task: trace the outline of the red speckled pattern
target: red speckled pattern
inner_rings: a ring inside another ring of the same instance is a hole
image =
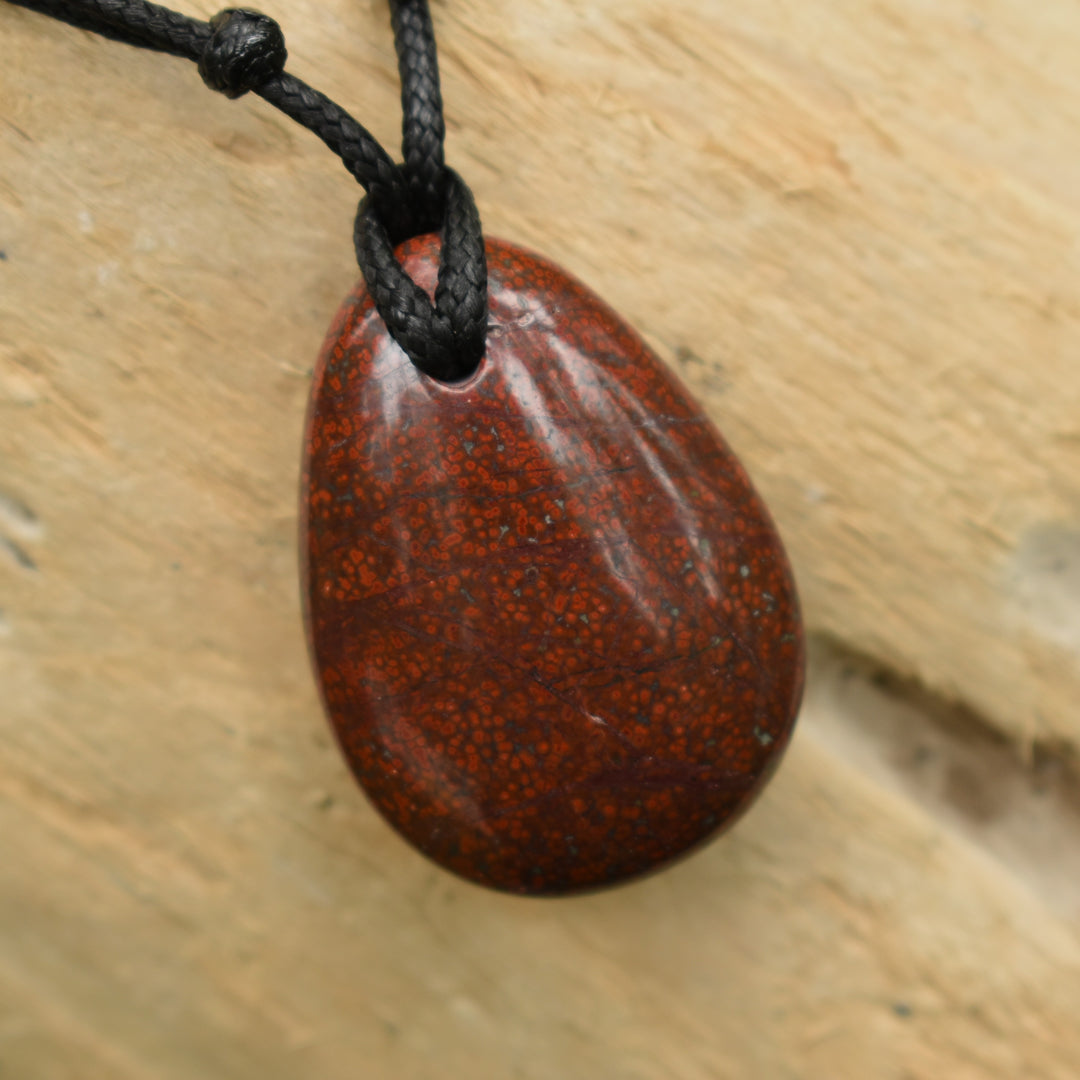
[[[762,786],[788,742],[802,692],[803,642],[795,588],[776,530],[740,465],[703,412],[636,334],[590,292],[555,266],[506,243],[488,240],[491,322],[485,359],[471,379],[448,387],[420,374],[391,339],[362,287],[346,301],[328,338],[315,374],[304,471],[302,555],[310,646],[325,704],[349,763],[376,807],[414,845],[447,868],[476,882],[517,893],[554,894],[606,885],[659,867],[730,823]],[[431,292],[437,270],[438,240],[429,236],[410,241],[398,252],[411,276]]]

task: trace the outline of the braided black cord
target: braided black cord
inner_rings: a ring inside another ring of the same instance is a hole
[[[367,198],[362,202],[356,219],[355,240],[359,260],[366,268],[365,279],[376,305],[387,324],[396,326],[395,338],[421,370],[442,381],[458,381],[474,371],[484,350],[487,321],[487,286],[486,265],[479,216],[470,190],[456,173],[446,169],[446,209],[443,228],[443,247],[433,307],[425,292],[410,279],[396,259],[384,225]]]
[[[114,40],[188,59],[198,61],[212,34],[210,25],[143,0],[86,0],[76,3],[71,0],[9,0],[18,5]]]
[[[433,29],[425,0],[390,0],[402,85],[405,167],[397,167],[371,134],[329,98],[283,70],[287,56],[283,34],[276,22],[263,14],[243,9],[226,9],[206,23],[144,0],[8,0],[13,3],[115,40],[196,61],[205,84],[233,98],[251,90],[320,137],[368,192],[358,212],[355,236],[357,255],[367,285],[390,332],[420,370],[438,379],[460,379],[474,370],[483,354],[487,307],[485,257],[479,217],[467,185],[443,164],[444,126]],[[443,242],[435,304],[407,277],[393,254],[393,244],[440,226]]]
[[[391,16],[399,65],[403,119],[402,125],[404,169],[414,203],[427,210],[427,220],[433,224],[441,221],[445,191],[444,137],[445,129],[434,32],[426,0],[390,0]]]
[[[396,242],[424,231],[415,219],[402,172],[368,130],[330,99],[295,76],[282,72],[265,82],[254,91],[295,121],[317,134],[328,147],[340,157],[348,170],[366,190],[386,220],[387,226]]]

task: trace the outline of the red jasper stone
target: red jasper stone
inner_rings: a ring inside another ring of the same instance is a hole
[[[490,319],[486,354],[477,372],[461,384],[445,385],[420,374],[388,334],[362,286],[343,304],[314,375],[304,472],[302,553],[310,646],[324,701],[351,767],[378,810],[417,847],[445,867],[476,882],[517,893],[552,894],[605,885],[658,867],[731,823],[759,791],[788,742],[803,688],[803,644],[796,592],[777,532],[741,466],[695,402],[636,334],[588,290],[549,262],[502,242],[488,240]],[[404,244],[398,253],[414,281],[434,291],[439,240],[428,235]]]

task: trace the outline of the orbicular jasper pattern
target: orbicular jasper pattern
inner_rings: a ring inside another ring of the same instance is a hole
[[[659,867],[730,823],[762,786],[788,742],[802,692],[803,648],[797,600],[788,563],[766,509],[712,423],[636,334],[586,289],[550,263],[500,241],[488,241],[491,312],[486,356],[476,374],[452,387],[420,375],[387,333],[362,286],[345,302],[324,348],[315,376],[304,471],[302,552],[310,645],[325,704],[349,763],[376,807],[409,840],[443,866],[477,882],[518,893],[552,894],[604,885]],[[400,251],[407,272],[429,291],[434,288],[439,241],[422,236]]]

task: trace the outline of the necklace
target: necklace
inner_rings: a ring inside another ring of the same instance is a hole
[[[336,316],[316,366],[305,435],[300,541],[305,617],[316,680],[345,757],[376,808],[413,844],[446,868],[479,883],[517,893],[556,894],[608,885],[658,868],[713,836],[745,810],[778,763],[791,734],[803,686],[803,643],[795,586],[776,530],[740,464],[700,408],[632,329],[583,286],[550,262],[508,243],[484,237],[469,187],[444,164],[442,107],[431,18],[425,0],[390,0],[402,85],[404,163],[397,166],[365,129],[327,98],[284,71],[286,49],[278,24],[258,13],[230,8],[206,24],[139,0],[12,0],[108,37],[193,59],[208,86],[234,97],[251,90],[320,136],[366,189],[354,230],[363,279]]]

